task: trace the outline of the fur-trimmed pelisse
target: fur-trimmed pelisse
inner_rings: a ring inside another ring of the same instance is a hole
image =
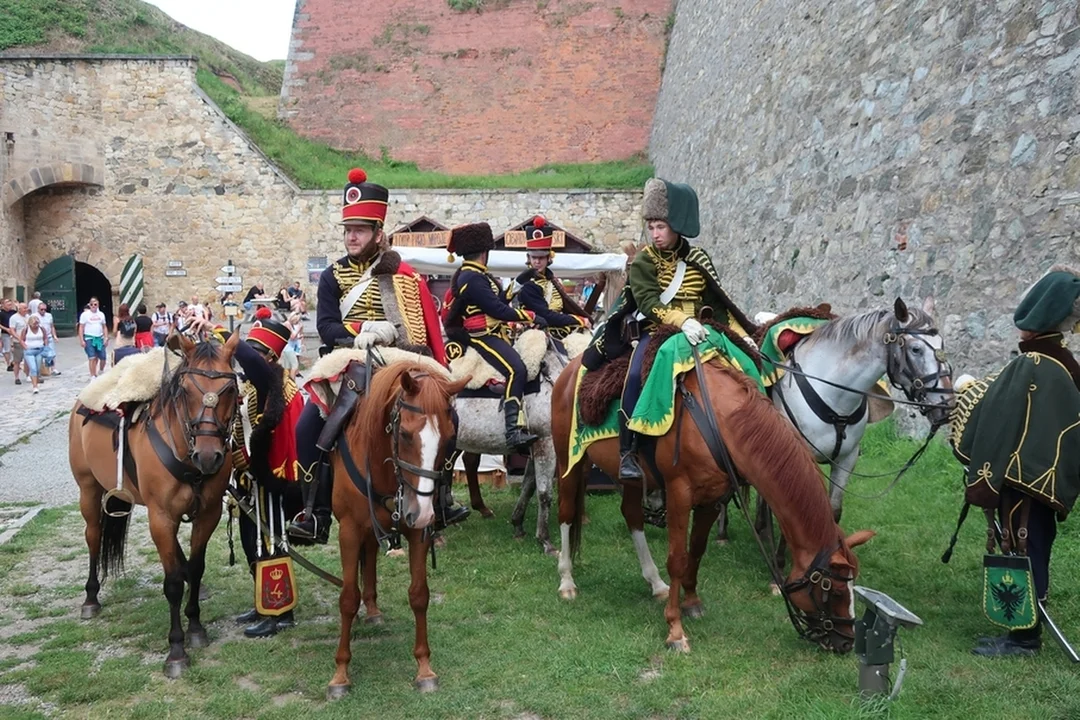
[[[351,362],[366,362],[368,350],[352,348],[339,348],[322,357],[313,365],[308,374],[309,379],[305,386],[305,390],[316,397],[323,407],[332,407],[339,393],[345,370]],[[448,370],[431,357],[417,353],[391,347],[377,347],[375,357],[388,364],[400,361],[414,362],[422,365],[433,373],[448,377]]]
[[[645,183],[642,210],[642,217],[644,221],[655,220],[667,221],[669,213],[669,207],[667,193],[667,187],[663,180],[656,178],[651,178]]]
[[[151,401],[156,397],[164,380],[170,379],[183,360],[178,355],[159,346],[145,353],[132,355],[115,365],[84,388],[79,394],[78,399],[81,404],[96,412],[119,408],[123,403]],[[162,376],[167,362],[169,369]]]

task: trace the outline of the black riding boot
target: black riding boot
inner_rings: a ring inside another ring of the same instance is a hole
[[[538,440],[538,436],[529,433],[522,423],[520,401],[513,399],[505,401],[504,407],[506,430],[506,440],[508,447],[520,451],[524,451],[533,443]]]
[[[451,492],[452,470],[448,477],[440,481],[437,491],[437,507],[435,515],[435,531],[441,530],[450,525],[464,521],[470,515],[470,510],[467,506],[461,505],[456,506]]]
[[[333,480],[331,467],[328,462],[321,461],[316,465],[314,482],[301,481],[305,504],[305,510],[292,521],[287,530],[289,536],[319,544],[328,543],[331,521],[332,495]]]
[[[636,458],[638,447],[638,436],[623,425],[620,429],[620,455],[619,480],[642,480],[644,476],[643,471]]]
[[[243,633],[246,637],[255,638],[270,637],[275,635],[280,631],[294,626],[296,624],[291,610],[279,616],[270,616],[264,617],[261,621],[246,628]]]
[[[1041,622],[1030,629],[1024,630],[1014,630],[1003,636],[984,638],[979,639],[982,644],[972,650],[974,654],[985,657],[1022,656],[1028,656],[1035,655],[1041,648]]]

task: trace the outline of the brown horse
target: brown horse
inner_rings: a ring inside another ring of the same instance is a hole
[[[186,581],[190,590],[185,612],[189,620],[187,640],[190,647],[205,647],[209,641],[200,620],[199,594],[207,543],[220,518],[223,498],[231,471],[231,455],[226,449],[237,399],[236,375],[230,364],[240,335],[234,333],[224,346],[215,342],[195,343],[183,337],[178,339],[183,359],[172,378],[164,382],[145,414],[130,427],[125,442],[130,450],[130,460],[124,462],[124,491],[134,503],[147,506],[150,531],[165,573],[164,593],[170,605],[171,625],[168,637],[170,648],[164,667],[166,676],[177,678],[190,663],[184,647],[185,635],[179,615]],[[92,419],[77,400],[69,422],[69,464],[80,489],[80,509],[86,524],[85,537],[90,553],[89,572],[81,617],[91,619],[100,613],[98,576],[121,570],[131,507],[121,496],[111,492],[106,513],[106,491],[117,488],[117,453],[114,428]],[[192,522],[190,558],[185,558],[176,535],[185,514]]]
[[[854,598],[852,587],[859,566],[851,550],[874,534],[863,530],[846,538],[834,518],[814,460],[796,432],[746,376],[710,362],[702,370],[712,406],[704,409],[712,413],[738,473],[764,496],[773,508],[793,552],[794,566],[785,588],[801,634],[831,650],[848,652],[853,646]],[[641,484],[626,484],[621,509],[633,537],[644,575],[658,598],[666,599],[665,616],[669,626],[667,646],[675,650],[690,650],[680,616],[698,617],[704,612],[697,590],[697,573],[719,505],[731,487],[730,477],[719,468],[695,423],[688,417],[681,419],[681,443],[675,428],[655,441],[655,467],[662,468],[667,500],[668,554],[667,567],[672,587],[666,593],[644,540]],[[565,599],[574,599],[578,591],[571,575],[572,559],[579,549],[585,491],[584,470],[590,460],[612,477],[618,477],[619,451],[615,438],[590,444],[583,461],[567,468],[574,384],[581,360],[574,360],[556,382],[553,400],[553,432],[559,472],[559,516],[562,544],[558,565],[561,579],[559,593]],[[685,387],[702,406],[701,377],[693,370],[684,379]],[[677,394],[675,409],[677,424],[684,404]],[[646,469],[651,487],[657,487],[655,475]],[[694,524],[687,545],[691,514]],[[680,591],[685,591],[685,600],[680,604]]]
[[[429,600],[426,560],[431,541],[430,530],[435,517],[432,496],[454,448],[453,398],[471,378],[452,382],[423,365],[407,362],[395,362],[375,373],[368,392],[345,431],[344,438],[333,455],[334,476],[342,479],[334,484],[332,507],[339,524],[339,541],[344,581],[339,600],[341,628],[334,675],[328,687],[328,699],[342,698],[351,688],[348,672],[352,624],[361,606],[358,567],[363,571],[363,600],[367,623],[378,624],[383,620],[376,602],[376,566],[381,541],[398,532],[408,541],[410,573],[409,600],[416,622],[414,653],[419,668],[414,684],[422,693],[438,689],[438,676],[431,670],[426,617]]]

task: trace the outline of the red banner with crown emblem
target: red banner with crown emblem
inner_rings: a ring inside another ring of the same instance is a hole
[[[292,559],[286,556],[257,561],[255,565],[255,608],[260,615],[278,616],[294,608],[298,600],[294,578]]]

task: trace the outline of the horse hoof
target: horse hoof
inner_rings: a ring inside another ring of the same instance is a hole
[[[92,619],[96,617],[100,614],[101,608],[100,604],[94,603],[96,604],[84,604],[81,608],[80,615],[81,619],[86,620]]]
[[[388,550],[385,556],[391,558],[404,557],[406,554],[405,550],[402,548]]]
[[[515,527],[512,536],[512,538],[516,540],[522,540],[525,536],[525,530],[521,527]]]
[[[351,687],[348,683],[343,685],[332,685],[328,686],[326,694],[327,701],[332,701],[341,699],[349,694]]]
[[[485,507],[478,510],[482,518],[487,519],[491,519],[495,517],[495,513],[490,509]]]
[[[591,519],[590,518],[587,514],[583,514],[581,521],[582,526],[583,525],[587,525],[591,523]]]
[[[781,596],[782,594],[781,588],[775,583],[770,583],[769,585],[770,593],[774,596]]]
[[[188,647],[195,649],[201,649],[209,646],[210,642],[205,630],[193,632],[189,631],[186,638]]]
[[[670,651],[681,653],[690,653],[690,647],[687,638],[684,637],[680,639],[672,641],[667,641],[666,646]]]
[[[682,615],[687,618],[698,619],[705,615],[703,605],[699,604],[684,606],[682,609]]]
[[[542,552],[546,555],[552,557],[559,557],[559,552],[550,542],[546,542],[542,544]]]
[[[577,591],[576,587],[570,587],[572,588],[562,589],[559,592],[560,598],[567,601],[572,601],[576,599],[577,595]]]
[[[437,691],[439,688],[439,682],[438,677],[432,677],[428,678],[418,678],[414,684],[417,690],[421,693],[428,693]]]
[[[670,588],[664,588],[663,590],[657,591],[653,593],[653,597],[657,602],[664,603],[668,601],[670,592]]]
[[[719,546],[725,546],[729,544],[729,539],[727,538],[717,538],[715,543]]]
[[[384,624],[384,617],[382,613],[371,615],[365,617],[364,622],[365,624],[378,626]]]
[[[190,666],[190,659],[186,656],[178,660],[167,660],[164,665],[164,673],[167,678],[176,679],[180,677],[186,669]]]

